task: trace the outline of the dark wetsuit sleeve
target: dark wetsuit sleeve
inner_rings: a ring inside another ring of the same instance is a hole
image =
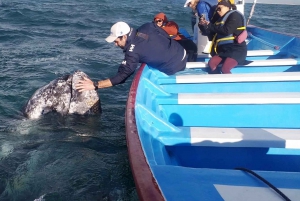
[[[208,25],[208,28],[210,32],[218,33],[224,35],[226,35],[233,34],[239,26],[241,26],[240,18],[241,18],[239,13],[235,12],[232,12],[228,17],[224,25],[222,26],[211,24]]]
[[[128,77],[133,74],[138,65],[139,61],[139,57],[138,54],[130,52],[127,49],[127,51],[125,54],[125,59],[123,60],[121,65],[119,66],[117,74],[114,77],[110,78],[110,80],[113,86],[116,85],[120,84],[125,82]]]

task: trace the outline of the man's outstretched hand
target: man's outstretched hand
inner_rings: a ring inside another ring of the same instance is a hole
[[[94,83],[93,85],[93,81],[88,78],[84,77],[84,80],[79,81],[75,86],[76,90],[78,90],[80,92],[91,90],[94,90],[95,88]]]

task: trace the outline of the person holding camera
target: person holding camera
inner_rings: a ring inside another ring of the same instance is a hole
[[[240,64],[244,64],[247,54],[247,46],[245,41],[247,37],[246,24],[245,18],[243,14],[236,10],[235,4],[231,4],[230,0],[222,0],[217,4],[216,11],[220,17],[214,24],[206,20],[200,20],[200,24],[205,27],[205,32],[208,34],[213,36],[211,53],[212,57],[208,63],[208,64],[211,69],[211,73],[218,73],[231,74],[231,69]],[[218,64],[222,64],[221,72],[217,69]]]
[[[201,18],[203,20],[211,21],[213,22],[218,18],[216,14],[215,13],[215,8],[218,2],[218,0],[187,0],[185,4],[184,3],[184,7],[190,7],[195,14],[194,15],[196,16],[192,16],[192,24],[197,22],[197,17],[198,17],[200,22]],[[211,52],[209,52],[211,45],[212,38],[211,35],[210,35],[205,32],[205,27],[198,23],[198,27],[202,36],[207,36],[206,43],[205,47],[201,47],[197,50],[202,50],[202,53],[208,54]],[[205,41],[204,37],[203,39],[200,39],[200,41]],[[196,21],[196,22],[193,22],[193,20]]]
[[[214,21],[219,17],[215,17],[215,9],[218,2],[218,0],[187,0],[185,4],[184,3],[184,7],[189,7],[194,11],[195,11],[198,17],[199,17],[199,22],[202,18],[202,20],[210,21]],[[212,38],[208,35],[206,33],[204,28],[205,27],[200,24],[198,24],[199,29],[201,30],[201,34],[205,36],[208,36],[210,41]]]

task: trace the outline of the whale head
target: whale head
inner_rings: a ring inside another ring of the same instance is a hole
[[[91,114],[97,114],[101,113],[101,106],[99,97],[97,91],[95,90],[80,92],[75,89],[75,84],[79,81],[84,79],[84,77],[89,77],[83,72],[78,70],[72,74],[67,75],[58,78],[52,81],[48,84],[36,90],[35,92],[25,105],[23,112],[26,117],[30,119],[37,119],[42,115],[53,111],[57,112],[63,115],[70,114],[78,114],[82,115]]]

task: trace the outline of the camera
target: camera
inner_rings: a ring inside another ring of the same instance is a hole
[[[201,14],[201,17],[200,15],[199,20],[207,20],[205,18],[205,14]]]

